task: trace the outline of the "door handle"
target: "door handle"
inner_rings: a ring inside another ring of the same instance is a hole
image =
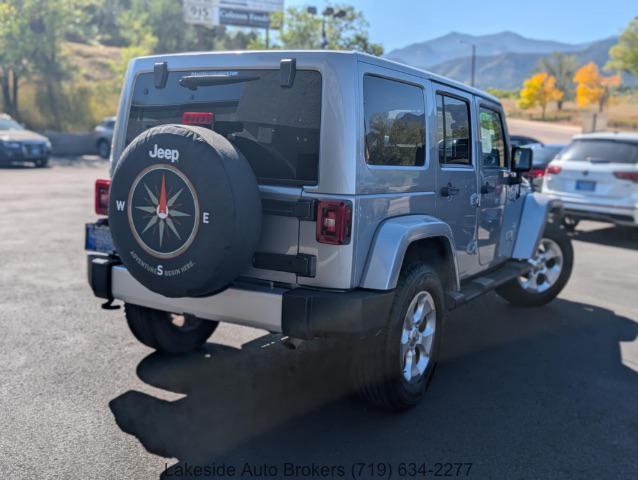
[[[442,187],[440,191],[440,195],[444,197],[448,197],[450,196],[457,195],[460,191],[458,187],[454,187],[451,183],[448,183],[447,186]]]
[[[481,186],[481,194],[487,194],[492,192],[495,190],[495,186],[489,184],[489,182],[487,182]]]

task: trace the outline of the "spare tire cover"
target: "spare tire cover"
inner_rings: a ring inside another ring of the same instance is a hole
[[[150,129],[135,138],[123,153],[113,174],[109,204],[109,222],[114,244],[123,263],[134,277],[147,288],[168,297],[205,296],[221,291],[250,264],[259,238],[261,226],[261,202],[256,178],[246,159],[225,137],[205,128],[180,125],[165,125]]]

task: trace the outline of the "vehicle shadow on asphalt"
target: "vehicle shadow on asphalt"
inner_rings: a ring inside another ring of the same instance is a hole
[[[575,231],[569,235],[575,240],[626,249],[638,250],[638,228],[626,227],[620,227],[610,226],[610,227],[593,230],[583,231]]]
[[[119,428],[137,438],[148,452],[179,461],[158,476],[175,476],[186,465],[212,466],[227,463],[241,469],[245,462],[280,466],[285,462],[350,466],[354,462],[396,462],[472,462],[473,478],[582,478],[594,469],[604,479],[638,467],[638,417],[634,406],[638,393],[638,374],[621,362],[620,343],[637,341],[638,323],[606,309],[560,299],[541,309],[514,308],[492,294],[459,309],[448,317],[442,348],[442,357],[424,402],[413,410],[399,415],[380,412],[357,400],[351,393],[344,351],[349,345],[307,343],[294,352],[282,347],[277,336],[267,335],[242,346],[241,350],[210,343],[200,351],[178,359],[152,354],[142,360],[136,372],[143,381],[158,388],[185,394],[184,398],[169,402],[138,391],[128,391],[109,402]]]

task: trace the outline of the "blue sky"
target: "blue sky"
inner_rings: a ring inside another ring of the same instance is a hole
[[[634,16],[638,16],[638,0],[437,0],[342,0],[341,4],[348,3],[363,11],[370,25],[370,33],[373,41],[381,42],[387,51],[413,43],[431,39],[453,31],[477,35],[511,30],[527,37],[574,43],[588,42],[619,34]],[[329,2],[316,0],[285,0],[285,6],[313,5],[319,7]]]

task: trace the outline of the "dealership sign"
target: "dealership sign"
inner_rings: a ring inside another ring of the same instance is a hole
[[[209,27],[217,25],[228,25],[258,28],[269,28],[269,17],[271,13],[283,11],[284,0],[184,0],[183,9],[183,15],[185,23],[203,25]]]

